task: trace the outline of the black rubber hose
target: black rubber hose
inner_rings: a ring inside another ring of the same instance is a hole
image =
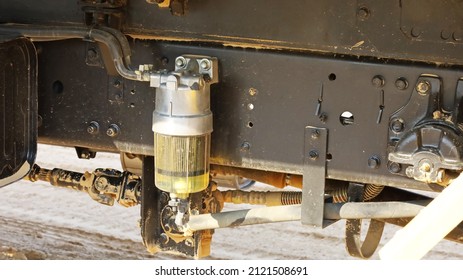
[[[0,32],[7,32],[20,35],[26,37],[39,41],[46,41],[70,39],[74,39],[78,38],[97,41],[102,43],[107,46],[109,50],[117,71],[124,78],[132,80],[139,80],[135,72],[129,68],[128,62],[130,62],[130,49],[124,35],[123,34],[113,35],[119,32],[115,29],[110,32],[95,28],[90,28],[71,26],[38,26],[11,24],[2,24],[0,27]],[[120,40],[124,41],[122,44]]]

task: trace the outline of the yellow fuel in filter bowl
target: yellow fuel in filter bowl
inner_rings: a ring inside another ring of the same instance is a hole
[[[208,186],[209,180],[209,168],[210,134],[195,136],[172,136],[155,133],[155,183],[158,188],[164,191],[175,194],[180,198],[188,196],[188,194],[198,192],[203,190]]]

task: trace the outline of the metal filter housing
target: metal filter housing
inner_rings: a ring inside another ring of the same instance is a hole
[[[193,56],[181,56],[176,59],[176,68],[174,72],[168,73],[157,73],[150,76],[151,85],[157,87],[156,94],[156,107],[153,113],[153,125],[155,152],[155,183],[157,187],[164,191],[175,194],[179,197],[185,197],[190,193],[202,191],[207,187],[209,180],[210,137],[212,130],[212,113],[210,109],[210,84],[217,82],[217,60],[213,58]]]

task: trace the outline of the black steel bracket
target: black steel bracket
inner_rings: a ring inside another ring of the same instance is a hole
[[[305,129],[304,165],[303,170],[303,191],[301,210],[301,223],[305,225],[310,225],[318,227],[323,227],[323,221],[324,198],[325,186],[327,152],[328,129],[308,126]]]

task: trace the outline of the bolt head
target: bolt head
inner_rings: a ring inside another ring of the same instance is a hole
[[[368,8],[366,7],[362,7],[357,10],[357,16],[360,20],[364,20],[368,18],[370,14],[370,12]]]
[[[379,168],[380,164],[380,160],[377,156],[373,156],[368,159],[368,167],[372,169],[376,169]]]
[[[389,171],[392,173],[398,173],[400,172],[402,168],[400,164],[395,162],[389,162],[388,167]]]
[[[115,130],[113,128],[109,128],[107,131],[107,135],[111,137],[115,136]]]
[[[391,130],[396,133],[399,133],[403,131],[404,127],[404,123],[399,119],[394,119],[391,123]]]
[[[93,121],[88,125],[87,129],[86,129],[89,134],[97,134],[99,131],[99,124],[97,122]]]
[[[201,59],[200,66],[203,70],[209,70],[211,66],[211,64],[209,60],[205,59],[203,59],[202,61]]]
[[[402,78],[398,78],[395,82],[395,84],[396,88],[400,90],[404,90],[408,88],[408,81],[406,79]]]
[[[87,127],[87,132],[91,134],[95,134],[97,130],[95,127],[90,125],[90,126]]]
[[[250,150],[251,146],[252,145],[248,142],[247,141],[243,142],[240,148],[240,149],[242,152],[246,152]]]
[[[258,90],[254,88],[250,88],[249,91],[249,95],[251,96],[255,96],[257,94]]]
[[[119,134],[119,130],[120,131],[118,126],[114,124],[113,124],[107,129],[106,133],[108,136],[113,137],[117,136]]]
[[[311,137],[312,139],[316,139],[320,137],[320,131],[318,129],[314,129],[312,132]]]
[[[431,85],[428,81],[424,80],[422,80],[418,82],[416,86],[416,91],[421,95],[426,95],[429,91],[431,87]]]
[[[382,76],[378,75],[377,75],[372,78],[372,82],[373,86],[378,87],[376,88],[380,88],[384,86],[385,82],[384,78]]]
[[[186,59],[182,57],[178,57],[175,62],[176,66],[181,68],[184,67],[185,67],[186,63]]]
[[[309,158],[312,160],[316,160],[319,156],[318,152],[315,150],[311,150],[309,153]]]

